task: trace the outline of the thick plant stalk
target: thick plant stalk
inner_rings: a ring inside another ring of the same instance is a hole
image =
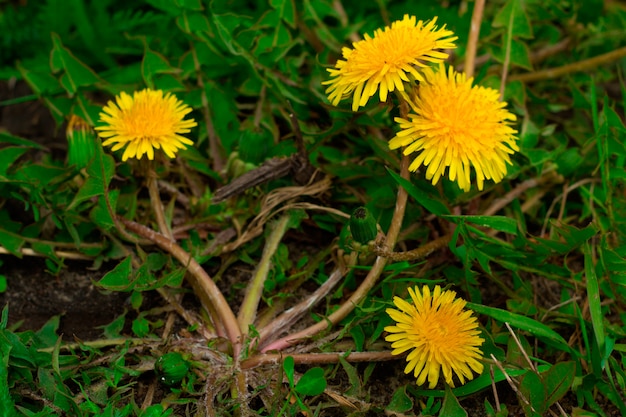
[[[242,361],[240,364],[242,370],[248,369],[267,364],[278,364],[282,362],[287,355],[293,357],[296,364],[317,364],[338,363],[341,356],[349,362],[374,362],[390,360],[396,360],[398,357],[391,354],[391,351],[376,351],[374,352],[344,352],[285,354],[281,353],[273,354],[258,354]]]
[[[476,0],[473,11],[469,36],[466,50],[464,70],[468,78],[473,77],[475,69],[475,62],[477,50],[477,45],[480,32],[480,26],[482,21],[485,2],[485,0]]]
[[[347,272],[356,262],[357,252],[353,252],[347,265],[338,267],[332,272],[327,280],[314,292],[302,301],[281,314],[265,327],[259,329],[259,346],[263,349],[265,343],[272,340],[278,335],[286,329],[288,329],[330,292]]]
[[[290,217],[288,212],[274,223],[271,224],[272,230],[265,244],[262,257],[248,286],[237,318],[242,334],[246,334],[249,326],[253,323],[256,317],[258,306],[263,292],[264,284],[269,272],[271,265],[271,258],[275,253],[281,240],[287,229]]]
[[[174,241],[173,235],[171,230],[167,223],[162,202],[160,196],[156,174],[153,169],[147,169],[147,186],[149,193],[151,203],[156,221],[161,234]]]
[[[375,254],[386,257],[394,262],[413,261],[424,258],[434,252],[447,246],[451,239],[451,235],[445,235],[423,245],[413,250],[401,252],[387,252],[383,250],[375,250]]]
[[[193,278],[189,280],[195,292],[209,312],[215,311],[216,317],[211,317],[216,327],[221,323],[224,327],[228,338],[232,343],[234,351],[234,357],[237,358],[241,349],[242,337],[237,320],[232,310],[221,292],[211,278],[195,259],[188,253],[173,241],[147,227],[132,221],[119,217],[117,218],[131,231],[155,243],[162,249],[173,255],[180,263],[186,266],[190,274],[186,276]]]
[[[514,74],[509,77],[509,81],[521,81],[525,83],[530,83],[550,79],[559,78],[571,73],[589,70],[593,69],[601,65],[604,65],[620,59],[626,56],[626,46],[598,56],[559,67],[521,74]]]
[[[261,350],[265,352],[275,350],[281,350],[298,343],[324,330],[331,325],[335,325],[349,314],[366,296],[370,289],[374,286],[381,274],[387,262],[387,258],[378,256],[365,279],[349,299],[340,306],[338,310],[329,315],[326,319],[319,322],[299,332],[288,335],[270,344]],[[395,208],[390,227],[386,237],[385,246],[385,250],[391,252],[394,247],[400,231],[404,217],[408,195],[402,186],[399,186]],[[401,162],[400,173],[403,178],[409,180],[409,156],[403,155]]]

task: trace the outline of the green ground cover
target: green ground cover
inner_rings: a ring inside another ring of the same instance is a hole
[[[626,221],[626,126],[626,7],[618,1],[582,0],[435,1],[271,0],[267,2],[182,0],[12,1],[0,1],[0,111],[0,292],[9,294],[15,278],[3,271],[2,263],[45,258],[45,279],[53,280],[76,261],[107,273],[93,282],[101,291],[127,293],[127,307],[92,340],[74,340],[58,332],[62,316],[52,316],[41,329],[28,329],[10,320],[12,305],[4,306],[0,320],[0,416],[230,416],[278,415],[601,416],[626,415]],[[14,109],[42,105],[55,123],[41,135],[9,127],[37,125],[38,119]]]

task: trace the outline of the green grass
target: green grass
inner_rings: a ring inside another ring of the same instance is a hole
[[[187,136],[195,142],[172,160],[154,165],[158,181],[146,180],[144,166],[96,144],[84,167],[67,163],[67,146],[0,131],[0,250],[21,260],[29,250],[44,258],[51,279],[76,257],[91,260],[94,266],[115,265],[97,284],[102,290],[128,292],[132,315],[123,314],[103,329],[101,339],[70,344],[58,335],[60,317],[53,317],[39,331],[8,326],[9,306],[3,310],[0,331],[0,409],[7,415],[41,416],[296,415],[441,415],[554,415],[593,416],[626,415],[626,281],[625,117],[626,105],[626,9],[619,1],[487,1],[478,36],[475,82],[498,90],[506,73],[504,99],[516,117],[520,148],[503,181],[465,192],[444,177],[435,187],[424,178],[424,168],[406,180],[400,176],[401,153],[386,144],[399,130],[393,118],[400,115],[393,99],[351,112],[349,99],[334,107],[328,101],[322,85],[345,45],[409,13],[425,20],[437,18],[459,37],[448,63],[457,67],[466,63],[473,1],[306,1],[272,0],[268,2],[180,0],[118,1],[120,0],[1,2],[0,80],[8,85],[15,80],[28,84],[33,93],[1,102],[0,107],[26,102],[43,102],[61,130],[73,114],[97,127],[102,106],[116,95],[149,87],[170,92],[191,107],[198,126]],[[407,297],[406,287],[425,284],[447,286],[459,294],[478,317],[482,334],[485,372],[453,390],[443,384],[430,391],[402,373],[404,358],[391,362],[384,331],[394,296]],[[388,237],[398,232],[397,253],[355,245],[348,230],[350,212],[364,205]],[[384,399],[371,396],[372,373],[395,368],[399,385]],[[223,199],[217,190],[238,178],[259,180],[264,174],[269,178]],[[164,334],[168,314],[179,315],[188,339]],[[167,232],[156,216],[155,192],[163,201],[165,227],[173,226],[175,244],[154,231]],[[170,314],[145,305],[147,291],[157,291]],[[409,194],[404,216],[393,215],[400,186]],[[161,356],[176,351],[174,369],[163,370]],[[139,396],[136,386],[146,379],[154,396]],[[2,273],[0,290],[11,292],[11,276]],[[240,140],[253,140],[258,151],[240,148]],[[288,336],[308,336],[292,347]],[[292,306],[315,298],[315,307]]]

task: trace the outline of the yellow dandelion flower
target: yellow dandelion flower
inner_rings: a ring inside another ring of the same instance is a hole
[[[397,325],[384,327],[390,334],[386,336],[386,340],[392,343],[392,354],[397,355],[412,349],[406,359],[407,363],[404,373],[414,372],[418,385],[422,385],[428,378],[430,390],[436,386],[441,369],[447,384],[454,386],[452,378],[454,372],[462,384],[473,378],[472,370],[479,374],[483,372],[483,364],[479,361],[482,357],[480,347],[484,341],[479,335],[477,319],[473,317],[471,310],[464,310],[466,302],[457,297],[454,291],[443,291],[437,285],[432,293],[426,285],[420,293],[418,287],[408,289],[413,304],[394,296],[394,304],[400,310],[386,309],[387,314],[395,321]]]
[[[105,139],[103,146],[113,145],[111,150],[115,151],[126,147],[122,157],[123,162],[130,158],[141,159],[145,153],[150,160],[154,159],[154,149],[162,149],[169,158],[174,158],[177,151],[194,142],[180,135],[190,132],[190,128],[198,125],[193,119],[184,121],[184,117],[193,110],[170,93],[165,94],[160,90],[145,89],[136,92],[131,96],[124,92],[116,97],[116,103],[109,101],[100,114],[100,121],[106,124],[95,128],[101,138]]]
[[[420,152],[408,168],[415,172],[422,164],[427,166],[426,178],[436,184],[447,168],[449,179],[458,183],[459,187],[465,191],[470,189],[470,167],[475,169],[478,189],[482,191],[484,179],[490,179],[497,183],[501,181],[507,172],[506,164],[511,164],[510,155],[519,150],[516,141],[515,131],[510,125],[517,117],[505,109],[507,102],[500,102],[498,90],[477,86],[472,86],[473,78],[467,78],[465,73],[456,73],[452,67],[446,72],[444,65],[440,63],[438,71],[429,68],[424,71],[425,81],[414,89],[409,100],[413,113],[408,114],[409,120],[399,117],[395,118],[401,129],[389,144],[391,149],[405,146],[404,155]]]
[[[352,111],[356,111],[361,106],[365,106],[378,89],[381,102],[386,101],[388,93],[395,90],[404,91],[404,83],[423,79],[419,69],[427,66],[428,62],[437,63],[446,59],[449,54],[436,50],[455,48],[453,32],[445,29],[445,25],[438,30],[436,25],[437,17],[428,22],[416,21],[416,17],[405,15],[403,19],[392,23],[390,27],[375,30],[373,38],[366,34],[362,40],[353,43],[353,49],[345,47],[342,50],[343,60],[338,60],[335,67],[327,70],[333,78],[322,83],[329,86],[326,91],[332,104],[336,106],[342,98],[353,95]]]

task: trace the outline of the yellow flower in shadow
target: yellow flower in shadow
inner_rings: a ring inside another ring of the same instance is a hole
[[[388,93],[395,90],[404,91],[404,83],[423,79],[420,73],[422,67],[445,60],[449,54],[437,50],[455,48],[453,32],[445,29],[445,25],[439,29],[435,25],[437,18],[427,22],[419,21],[413,16],[405,15],[403,19],[392,23],[390,27],[375,30],[373,38],[366,34],[363,40],[354,42],[352,49],[345,46],[342,50],[343,60],[338,60],[335,67],[328,70],[332,78],[322,83],[329,86],[326,91],[332,104],[336,106],[343,97],[353,96],[352,110],[356,111],[361,106],[365,106],[370,98],[379,90],[380,102],[386,101]]]
[[[497,183],[501,181],[507,172],[507,164],[511,164],[510,155],[518,150],[516,132],[509,124],[517,119],[515,115],[506,110],[507,103],[499,100],[498,90],[472,85],[473,79],[468,77],[463,73],[457,73],[450,67],[447,72],[442,62],[437,71],[427,67],[423,73],[425,80],[413,89],[408,100],[412,110],[407,119],[399,117],[395,118],[401,129],[389,143],[391,149],[406,147],[403,152],[407,155],[414,153],[419,153],[408,168],[414,172],[422,165],[427,166],[426,178],[436,184],[448,168],[448,176],[451,181],[456,181],[461,189],[468,192],[471,186],[470,173],[472,166],[475,172],[478,189],[483,190],[484,179],[490,179]]]
[[[453,386],[453,371],[462,384],[473,378],[472,370],[479,374],[483,372],[482,353],[479,348],[484,341],[479,335],[477,319],[473,317],[471,310],[464,310],[466,302],[457,297],[454,291],[442,291],[440,286],[436,286],[432,294],[428,286],[424,286],[421,292],[418,287],[408,289],[413,304],[394,296],[394,304],[399,310],[389,308],[385,311],[397,324],[385,327],[385,331],[391,333],[384,338],[391,343],[393,356],[409,351],[405,373],[413,372],[418,385],[423,385],[428,378],[430,390],[436,386],[442,370],[446,384]]]
[[[189,132],[191,128],[198,124],[192,119],[184,121],[184,117],[193,110],[170,93],[165,94],[160,90],[145,89],[135,92],[132,96],[124,92],[116,97],[116,102],[109,101],[100,114],[100,120],[104,125],[94,128],[99,131],[99,136],[104,139],[103,146],[112,146],[112,152],[126,147],[122,157],[123,162],[130,158],[141,159],[145,153],[150,160],[154,159],[154,149],[162,149],[168,157],[174,158],[179,149],[183,149],[187,145],[193,145],[192,141],[180,135]]]

